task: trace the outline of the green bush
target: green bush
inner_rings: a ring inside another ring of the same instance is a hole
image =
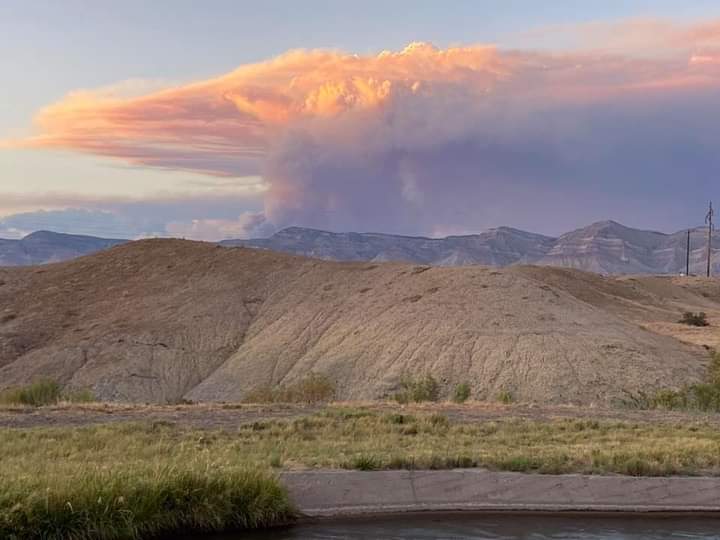
[[[677,322],[684,324],[692,326],[704,327],[709,325],[706,317],[706,313],[702,312],[695,313],[691,312],[684,312],[681,319]]]
[[[453,401],[456,403],[463,403],[469,399],[471,393],[471,389],[469,383],[459,383],[455,388],[453,396]]]
[[[417,379],[405,378],[401,381],[401,391],[395,394],[394,398],[398,403],[405,404],[411,402],[417,402],[438,401],[440,389],[438,382],[430,375],[426,375]]]

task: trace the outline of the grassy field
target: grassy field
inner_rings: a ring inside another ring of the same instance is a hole
[[[111,427],[22,430],[0,430],[0,538],[11,540],[39,539],[48,540],[116,540],[173,537],[177,534],[193,531],[222,531],[271,526],[290,521],[293,517],[293,510],[286,493],[269,469],[253,470],[242,457],[205,451],[205,439],[192,433],[172,433],[168,427],[148,425],[119,425]]]
[[[232,430],[193,429],[165,422],[104,424],[84,427],[0,429],[0,538],[90,539],[131,539],[191,530],[222,530],[269,525],[290,519],[293,511],[273,473],[285,469],[322,468],[358,469],[483,467],[488,469],[543,473],[573,473],[643,475],[720,475],[720,429],[700,423],[656,424],[570,419],[548,420],[507,419],[473,422],[452,422],[440,412],[387,412],[358,408],[331,406],[316,414],[299,418],[250,422]]]

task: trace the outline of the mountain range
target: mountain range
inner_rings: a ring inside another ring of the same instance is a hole
[[[476,234],[441,238],[429,238],[376,233],[338,233],[299,227],[289,227],[263,239],[223,240],[220,244],[227,247],[245,246],[327,260],[354,261],[400,261],[437,266],[463,266],[475,264],[495,266],[507,266],[517,264],[568,267],[604,274],[674,274],[685,272],[686,258],[687,230],[671,234],[630,228],[613,221],[601,221],[556,237],[552,237],[507,227],[500,227]],[[40,231],[19,240],[0,240],[0,266],[20,266],[62,261],[90,254],[127,241]],[[706,266],[706,228],[691,229],[690,272],[704,274]],[[720,272],[720,239],[713,238],[712,270]]]
[[[19,239],[0,239],[0,266],[20,266],[44,264],[65,261],[106,249],[113,246],[127,242],[127,240],[122,240],[99,238],[91,236],[75,235],[45,231],[38,231]]]
[[[497,266],[506,266],[516,264],[568,267],[604,274],[663,274],[684,272],[686,265],[687,230],[671,234],[629,228],[613,221],[601,221],[556,237],[551,237],[506,227],[495,228],[478,234],[440,238],[413,237],[372,233],[336,233],[297,227],[286,228],[266,239],[228,240],[220,243],[226,246],[246,246],[329,260],[368,261],[403,261],[440,266],[462,266],[474,264]],[[691,229],[690,272],[699,274],[705,272],[707,228]],[[720,240],[714,237],[712,265],[714,271],[720,270]]]

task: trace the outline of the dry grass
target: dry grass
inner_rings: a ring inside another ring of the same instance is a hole
[[[720,474],[720,430],[704,424],[651,424],[567,419],[546,421],[513,419],[460,423],[451,422],[445,414],[420,411],[388,413],[361,408],[331,407],[320,413],[296,419],[258,421],[246,424],[233,431],[203,430],[179,427],[169,423],[100,425],[80,428],[3,429],[0,441],[0,475],[13,478],[66,478],[88,471],[131,467],[160,468],[189,463],[204,463],[206,467],[245,468],[355,468],[359,462],[371,462],[374,468],[439,468],[462,466],[547,473],[614,473],[639,475]]]
[[[136,540],[158,536],[171,537],[181,533],[228,530],[268,526],[290,520],[293,512],[285,491],[267,470],[250,470],[242,456],[231,457],[229,446],[226,452],[208,451],[208,439],[191,433],[173,433],[171,426],[158,424],[138,425],[125,424],[92,428],[16,430],[0,430],[0,537],[19,540],[40,538],[50,540]]]
[[[244,402],[254,404],[261,403],[300,403],[309,404],[326,403],[330,401],[334,398],[336,391],[335,383],[326,376],[312,373],[302,379],[291,385],[270,386],[264,386],[256,389],[248,393],[245,397]]]
[[[433,404],[385,411],[369,407],[331,406],[316,414],[296,418],[259,420],[224,430],[182,427],[170,422],[118,423],[79,427],[50,427],[0,430],[0,538],[131,539],[179,531],[219,530],[276,523],[291,517],[291,509],[283,491],[272,477],[272,470],[315,468],[346,468],[362,470],[401,468],[431,469],[469,467],[539,473],[574,473],[644,475],[720,475],[720,429],[703,423],[645,423],[575,419],[502,419],[455,422],[442,412],[451,405]],[[101,406],[86,404],[77,407],[85,411]],[[123,408],[108,406],[116,414]],[[93,535],[97,530],[106,531],[102,536]]]
[[[58,404],[62,402],[69,403],[87,403],[95,401],[95,397],[90,390],[75,390],[63,389],[61,385],[52,379],[40,379],[28,385],[10,388],[0,391],[0,405],[9,406],[20,406],[39,407]]]

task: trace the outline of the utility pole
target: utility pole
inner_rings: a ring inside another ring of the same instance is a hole
[[[708,225],[707,253],[707,277],[710,277],[711,269],[711,253],[712,249],[711,246],[713,226],[713,221],[714,211],[712,206],[712,202],[710,200],[709,209],[705,221]]]
[[[690,275],[689,269],[690,259],[690,246],[691,230],[689,229],[688,228],[687,235],[686,259],[686,276]]]

